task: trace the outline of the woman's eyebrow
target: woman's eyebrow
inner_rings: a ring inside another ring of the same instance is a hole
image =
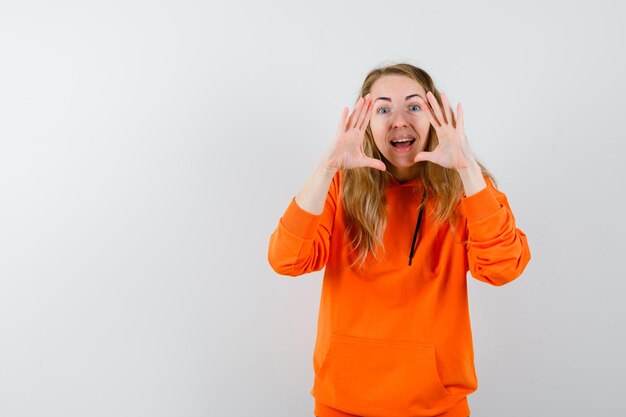
[[[406,97],[405,100],[408,100],[414,97],[419,97],[423,99],[424,98],[420,95],[418,94],[414,94]],[[373,101],[381,100],[385,100],[391,102],[391,99],[387,97],[379,97]]]

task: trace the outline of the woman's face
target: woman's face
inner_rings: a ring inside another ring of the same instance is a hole
[[[419,96],[426,101],[426,92],[418,82],[408,77],[401,75],[386,75],[378,79],[373,85],[371,89],[373,104],[370,125],[374,141],[378,149],[391,165],[387,164],[387,168],[397,180],[402,182],[414,179],[417,175],[417,165],[414,161],[417,154],[425,149],[426,142],[430,124],[426,111],[421,109],[415,98]]]

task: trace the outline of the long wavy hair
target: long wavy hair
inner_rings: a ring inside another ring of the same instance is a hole
[[[383,238],[386,225],[386,204],[384,192],[389,180],[390,173],[367,167],[344,170],[341,191],[347,226],[346,235],[353,248],[353,261],[351,267],[358,264],[361,268],[370,252],[376,259],[380,258],[380,248],[384,251]],[[459,174],[455,171],[430,162],[418,162],[418,176],[424,184],[427,200],[434,199],[436,208],[434,212],[437,225],[449,222],[453,234],[458,216],[458,204],[463,196],[464,190]],[[425,90],[433,93],[439,104],[443,108],[441,97],[430,75],[422,69],[406,63],[401,63],[374,69],[366,76],[358,97],[362,97],[370,92],[373,85],[380,78],[387,75],[402,75],[417,81]],[[389,167],[389,163],[380,152],[374,142],[370,126],[368,126],[365,133],[363,149],[367,156],[381,160]],[[425,151],[432,151],[438,146],[438,140],[436,132],[431,124],[427,137]],[[483,175],[495,182],[494,178],[479,161]]]

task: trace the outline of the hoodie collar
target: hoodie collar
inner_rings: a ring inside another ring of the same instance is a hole
[[[413,187],[421,183],[421,180],[418,176],[414,179],[401,183],[392,176],[394,175],[389,174],[389,179],[388,186],[391,187]]]

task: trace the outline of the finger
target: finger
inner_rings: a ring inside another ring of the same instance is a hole
[[[451,119],[452,124],[453,128],[456,128],[457,124],[457,121],[454,113],[451,106],[448,108],[450,109]]]
[[[428,152],[422,151],[417,154],[414,160],[414,162],[426,161],[433,162],[434,162],[433,156],[433,152]]]
[[[457,105],[457,125],[461,132],[464,132],[464,116],[462,108],[460,101]]]
[[[339,124],[337,128],[336,135],[337,136],[344,133],[346,129],[347,118],[349,110],[349,108],[348,107],[344,107],[341,114]]]
[[[373,103],[370,96],[367,107],[364,113],[364,117],[359,127],[360,130],[365,130],[367,127],[371,118],[372,114]]]
[[[415,99],[418,101],[418,102],[423,111],[425,111],[430,122],[435,128],[437,128],[441,126],[432,111],[429,104],[424,100],[419,97]]]
[[[356,128],[360,129],[364,119],[366,117],[370,107],[371,102],[370,101],[370,94],[368,94],[364,97],[364,101],[357,119],[355,126]]]
[[[441,97],[443,105],[445,112],[446,121],[451,124],[454,128],[455,126],[454,117],[448,100],[446,95],[442,91],[441,96]]]
[[[367,158],[362,161],[364,166],[376,169],[383,171],[386,171],[386,166],[383,161],[373,158]]]
[[[348,128],[353,128],[356,126],[356,122],[358,117],[360,113],[360,111],[364,101],[364,100],[361,96],[357,102],[351,115],[350,114],[350,118],[348,121]]]
[[[441,109],[438,102],[436,98],[432,92],[427,92],[427,97],[435,115],[438,120],[438,121],[442,121],[445,123],[447,123],[444,116],[441,111]]]
[[[355,105],[352,111],[349,115],[346,122],[345,130],[349,129],[352,125],[353,119],[354,119],[354,115],[358,107],[360,100],[360,98],[355,104]]]

